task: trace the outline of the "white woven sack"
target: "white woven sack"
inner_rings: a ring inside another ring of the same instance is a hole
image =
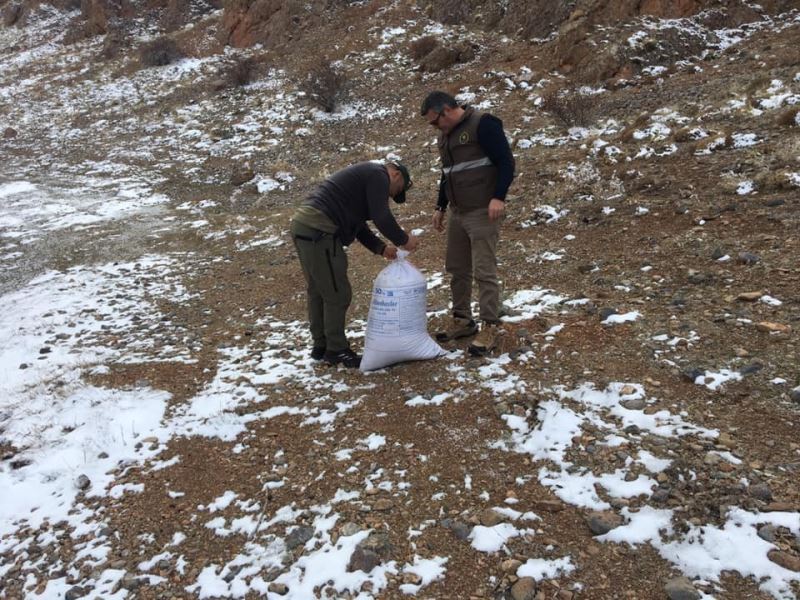
[[[427,281],[424,275],[406,259],[407,252],[399,250],[397,259],[393,261],[379,273],[374,282],[372,300],[368,317],[364,350],[360,368],[363,372],[373,370],[404,361],[432,359],[444,354],[444,350],[428,335],[426,307]]]

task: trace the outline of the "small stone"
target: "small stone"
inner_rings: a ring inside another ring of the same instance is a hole
[[[759,528],[757,533],[760,538],[770,543],[774,543],[777,538],[777,528],[771,524],[767,524]]]
[[[724,432],[719,435],[717,439],[717,443],[727,448],[734,448],[736,444],[730,434]]]
[[[451,529],[458,540],[464,540],[468,539],[472,531],[472,527],[467,524],[463,522],[458,521],[453,523]]]
[[[140,441],[144,444],[149,444],[158,443],[159,441],[158,437],[153,436],[149,436],[149,437],[144,438]]]
[[[511,598],[514,600],[535,600],[536,596],[536,581],[531,577],[522,577],[511,587]]]
[[[489,508],[482,511],[478,516],[479,521],[481,525],[488,527],[492,527],[505,521],[506,521],[506,517],[492,509]]]
[[[764,368],[764,364],[757,361],[755,361],[743,367],[739,370],[739,374],[744,376],[756,373]]]
[[[720,463],[721,458],[717,453],[710,452],[705,455],[703,463],[710,466],[714,466]]]
[[[501,568],[503,572],[510,573],[516,573],[517,569],[522,565],[522,562],[516,559],[505,559],[501,564]]]
[[[617,514],[612,512],[605,511],[603,512],[593,512],[588,515],[587,519],[587,523],[594,535],[602,535],[622,525],[624,521],[622,517]]]
[[[791,326],[773,322],[765,321],[756,324],[756,328],[761,331],[769,333],[788,333],[792,330]]]
[[[141,585],[141,581],[135,576],[129,573],[128,573],[121,579],[121,586],[125,589],[131,591],[138,590]]]
[[[770,502],[773,498],[771,488],[765,483],[761,483],[752,486],[748,489],[750,496],[755,498],[766,502]]]
[[[74,586],[67,591],[64,596],[64,600],[77,600],[87,595],[90,592],[86,588],[78,586]]]
[[[534,511],[551,512],[558,512],[563,511],[565,507],[562,501],[556,500],[533,500],[531,504]]]
[[[736,261],[737,263],[747,265],[753,265],[761,261],[760,257],[752,253],[748,252],[740,252],[737,254]]]
[[[796,572],[800,572],[800,557],[792,555],[792,554],[778,550],[770,550],[768,553],[768,559],[786,569]]]
[[[629,410],[643,410],[646,406],[646,401],[642,398],[636,398],[622,401],[621,404],[623,407]]]
[[[3,134],[3,138],[5,139],[9,139],[13,138],[17,136],[17,131],[11,127],[7,127],[4,131]]]
[[[659,488],[652,494],[651,499],[655,502],[661,504],[666,502],[669,498],[670,493],[669,489],[663,488]]]
[[[750,302],[754,302],[760,299],[764,294],[764,292],[759,290],[760,291],[756,291],[740,293],[737,297],[737,300]]]
[[[625,385],[621,388],[620,393],[622,395],[630,395],[635,394],[637,390],[634,386],[630,385]]]
[[[268,591],[282,596],[287,594],[289,590],[288,586],[286,584],[275,582],[271,582],[268,587]]]
[[[49,354],[52,350],[51,348],[47,346],[42,346],[44,347],[40,348],[39,353],[41,355]]]
[[[381,498],[376,501],[373,506],[374,510],[381,511],[388,511],[392,509],[393,503],[391,499],[385,498]]]
[[[713,260],[717,260],[721,258],[726,255],[726,253],[722,247],[718,246],[717,245],[712,252],[711,257]]]
[[[347,569],[348,572],[353,572],[359,570],[363,571],[365,573],[370,573],[375,567],[381,563],[380,557],[374,551],[357,546],[352,555],[348,564]]]
[[[702,377],[705,375],[705,371],[698,368],[691,368],[682,372],[683,377],[690,382],[694,383],[698,377]]]
[[[699,600],[702,596],[698,590],[693,585],[690,580],[684,577],[678,577],[666,581],[665,590],[670,600]]]
[[[798,506],[792,503],[788,502],[771,502],[764,507],[762,511],[769,512],[794,512],[798,511]]]
[[[736,348],[735,351],[736,356],[741,358],[745,358],[750,356],[750,352],[743,348]]]
[[[255,172],[250,169],[243,169],[237,170],[231,173],[230,180],[231,185],[240,186],[247,182],[252,180],[255,176]]]
[[[347,522],[341,527],[340,531],[340,535],[347,537],[357,534],[361,531],[361,527],[355,523],[351,522]]]
[[[790,392],[790,398],[793,402],[798,403],[800,403],[800,387],[797,387]]]
[[[91,481],[90,481],[89,477],[84,474],[80,474],[76,480],[76,487],[80,490],[84,490],[88,489],[91,485]]]
[[[303,545],[313,537],[315,530],[314,528],[306,526],[299,526],[291,531],[286,538],[285,543],[289,550],[293,550],[299,546]]]

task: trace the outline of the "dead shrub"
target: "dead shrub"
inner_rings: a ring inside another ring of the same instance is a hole
[[[622,142],[627,143],[632,141],[634,133],[649,123],[650,119],[650,115],[643,113],[638,116],[634,121],[626,126],[619,134],[619,140]]]
[[[789,173],[785,171],[766,171],[758,174],[753,180],[759,190],[766,192],[779,191],[785,191],[791,189],[792,185]]]
[[[330,62],[322,61],[309,70],[302,82],[300,88],[317,106],[326,112],[333,112],[339,104],[345,100],[348,94],[348,81],[345,75]]]
[[[82,19],[78,18],[71,21],[67,27],[64,34],[63,41],[64,45],[71,45],[84,40],[89,37],[85,23]]]
[[[683,127],[678,129],[673,132],[673,140],[677,143],[684,143],[692,140],[693,138],[691,134],[693,127]]]
[[[184,57],[183,53],[173,38],[162,36],[142,46],[139,50],[139,59],[141,64],[146,67],[161,66],[166,66]]]
[[[225,75],[225,79],[229,87],[241,87],[247,85],[256,79],[257,73],[257,64],[254,58],[250,57],[239,57],[229,64],[226,69]]]
[[[411,42],[409,46],[409,50],[411,57],[415,60],[420,60],[432,52],[438,45],[438,40],[433,36],[424,36]]]
[[[798,116],[800,113],[800,106],[795,106],[784,111],[778,116],[777,120],[777,124],[781,126],[787,127],[796,126],[800,123],[800,117]]]
[[[438,72],[447,69],[458,62],[458,51],[452,48],[448,48],[441,46],[437,46],[434,50],[424,57],[420,64],[420,68],[424,71],[429,72]]]
[[[547,91],[542,97],[541,108],[566,127],[581,126],[587,126],[592,124],[597,107],[595,97],[582,94],[575,90],[569,89]]]
[[[430,5],[430,14],[431,18],[444,24],[456,25],[465,23],[470,13],[470,7],[469,3],[463,0],[433,0]]]
[[[106,60],[110,60],[118,57],[124,48],[128,46],[128,40],[126,36],[122,31],[116,30],[112,30],[107,33],[104,39],[102,47],[99,53],[99,58]]]

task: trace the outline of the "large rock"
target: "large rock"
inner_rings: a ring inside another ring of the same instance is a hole
[[[534,600],[536,597],[536,581],[530,577],[522,577],[514,583],[511,589],[511,598],[514,600]]]
[[[316,15],[313,3],[288,2],[284,0],[225,0],[220,34],[223,42],[235,47],[248,47],[258,43],[268,47],[274,47],[292,39],[299,29],[315,19]]]
[[[603,512],[593,512],[588,515],[586,520],[589,527],[594,535],[602,535],[622,525],[624,522],[623,518],[617,514],[612,512],[605,511]]]
[[[698,600],[702,597],[699,592],[687,578],[683,577],[678,577],[666,581],[665,590],[670,600]]]

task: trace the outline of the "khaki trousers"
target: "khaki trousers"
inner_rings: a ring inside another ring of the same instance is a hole
[[[333,352],[349,348],[345,332],[346,314],[351,302],[352,293],[347,274],[348,266],[347,256],[341,243],[333,234],[325,233],[293,221],[290,228],[307,285],[307,303],[309,323],[314,347],[321,347]]]
[[[478,283],[479,317],[483,322],[494,323],[499,321],[500,299],[500,288],[497,275],[496,252],[502,218],[493,222],[489,221],[487,208],[483,208],[464,213],[453,210],[450,215],[447,232],[446,269],[451,277],[451,288],[454,316],[472,319],[471,301],[473,280]]]

